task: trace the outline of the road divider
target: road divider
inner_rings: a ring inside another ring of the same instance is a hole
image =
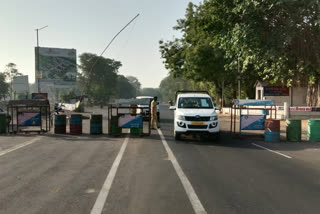
[[[171,161],[174,168],[184,188],[191,203],[195,213],[198,214],[205,214],[207,213],[197,195],[195,191],[187,177],[183,171],[172,151],[169,146],[161,130],[157,129],[160,136],[163,144],[168,154],[168,159]]]
[[[43,137],[39,136],[37,137],[32,139],[21,144],[15,146],[11,148],[1,151],[0,152],[0,157],[14,151],[29,145],[34,143],[38,141]]]
[[[127,146],[129,138],[127,136],[124,141],[118,154],[105,181],[99,194],[93,207],[91,211],[91,214],[101,214],[109,193],[114,179],[118,168],[119,166],[125,150]]]

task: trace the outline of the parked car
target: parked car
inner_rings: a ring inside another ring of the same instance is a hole
[[[150,104],[153,99],[153,97],[151,96],[140,96],[136,97],[137,102],[137,106],[140,107],[149,107],[148,109],[143,109],[143,113],[142,113],[144,118],[147,119],[149,119],[149,113]],[[158,121],[160,121],[160,114],[159,107],[159,103],[158,101],[157,110]]]
[[[209,95],[207,91],[178,91],[176,95],[176,106],[170,106],[170,110],[174,110],[174,135],[176,140],[180,140],[182,134],[199,134],[212,135],[219,139],[220,133],[219,125],[219,120],[218,116],[216,112],[219,108],[215,107],[213,101]]]

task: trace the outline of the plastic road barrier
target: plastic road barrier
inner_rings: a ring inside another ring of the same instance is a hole
[[[267,142],[279,142],[280,140],[280,120],[276,120],[268,119],[266,120],[265,121],[265,128],[264,141]]]
[[[54,129],[54,133],[57,134],[66,134],[66,115],[55,115]]]
[[[301,140],[301,120],[286,120],[286,137],[287,141],[294,142],[300,142]]]

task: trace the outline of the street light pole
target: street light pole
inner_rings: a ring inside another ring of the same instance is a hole
[[[239,95],[238,94],[239,98],[237,99],[241,99],[241,80],[240,71],[239,56],[238,57],[238,64],[237,62],[238,66],[238,93]]]
[[[40,73],[40,60],[39,45],[39,37],[38,33],[39,34],[38,32],[43,29],[49,26],[47,25],[41,28],[36,29],[37,41],[37,59],[38,57],[37,62],[37,69],[39,75]],[[40,78],[35,78],[37,79],[38,93],[40,93]]]

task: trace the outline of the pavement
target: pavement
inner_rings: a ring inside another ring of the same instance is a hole
[[[64,213],[73,214],[90,213],[94,214],[101,213],[119,214],[180,213],[184,214],[193,213],[199,214],[210,213],[228,214],[237,213],[269,213],[319,213],[320,189],[320,144],[313,142],[289,143],[285,142],[275,143],[266,143],[260,138],[235,138],[230,135],[227,117],[221,117],[222,136],[220,141],[202,140],[198,137],[186,138],[180,141],[175,141],[173,135],[173,114],[166,105],[161,105],[161,130],[152,130],[151,136],[139,138],[127,135],[119,137],[111,137],[107,135],[93,136],[86,134],[78,136],[46,134],[41,136],[33,134],[12,136],[0,136],[0,214],[23,214]]]

